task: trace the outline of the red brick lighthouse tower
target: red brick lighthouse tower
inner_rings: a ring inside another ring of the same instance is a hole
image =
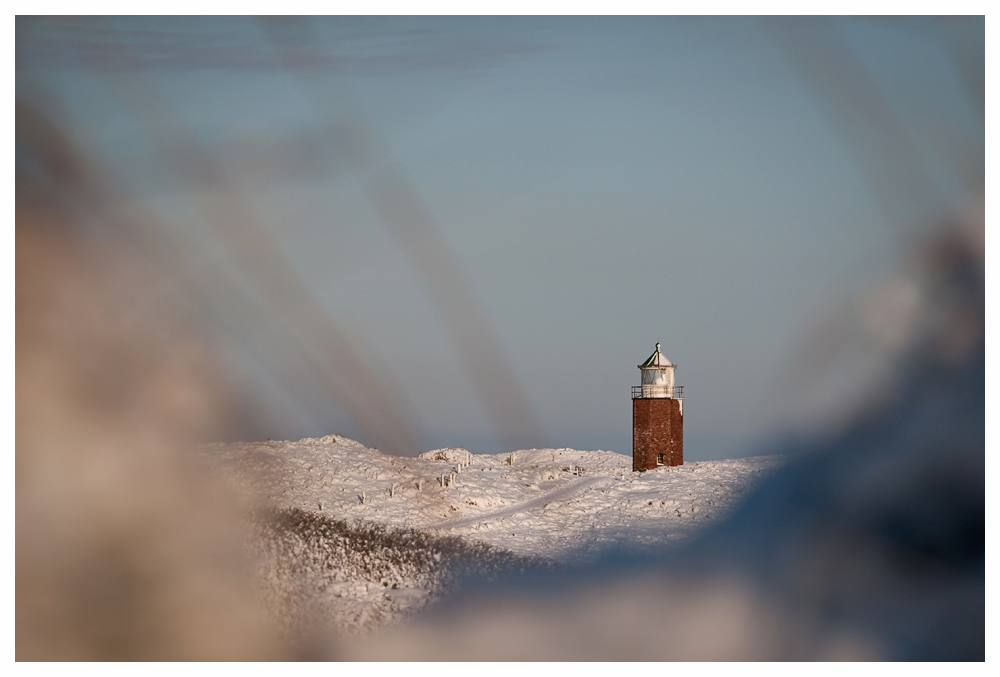
[[[656,343],[656,351],[642,364],[638,366],[641,372],[641,385],[632,387],[633,409],[633,471],[643,471],[662,466],[678,466],[683,464],[683,386],[675,386],[674,372],[676,368],[660,351],[660,344]]]

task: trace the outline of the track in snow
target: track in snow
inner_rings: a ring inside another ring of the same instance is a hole
[[[549,492],[531,500],[487,514],[442,522],[424,527],[426,529],[440,530],[468,526],[507,517],[541,507],[550,502],[581,491],[593,485],[600,477],[595,478],[582,478],[577,481]]]

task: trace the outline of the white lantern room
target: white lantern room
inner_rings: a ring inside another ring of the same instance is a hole
[[[674,398],[675,366],[662,353],[660,349],[660,343],[657,343],[655,352],[643,363],[637,366],[641,372],[641,394],[633,394],[643,398]]]

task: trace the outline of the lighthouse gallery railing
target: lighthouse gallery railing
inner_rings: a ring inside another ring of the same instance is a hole
[[[662,385],[642,385],[638,386],[632,386],[632,399],[655,398],[667,398],[684,399],[684,386],[673,386],[673,387]]]

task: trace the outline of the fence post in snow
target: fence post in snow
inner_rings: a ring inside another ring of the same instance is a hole
[[[366,500],[366,492],[364,491],[362,491],[361,498],[361,503],[364,504],[365,504]]]

